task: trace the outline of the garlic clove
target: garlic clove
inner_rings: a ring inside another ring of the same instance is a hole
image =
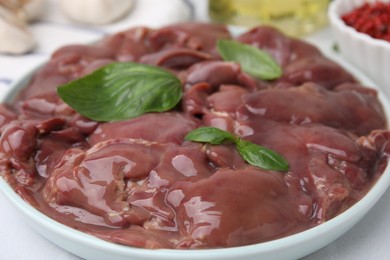
[[[71,19],[78,22],[90,24],[105,24],[110,23],[119,19],[126,15],[129,11],[133,5],[133,0],[79,0],[75,1],[63,0],[58,0],[61,10]]]
[[[12,12],[20,19],[24,21],[29,22],[36,20],[42,17],[44,10],[46,0],[0,0],[0,6],[2,6]]]
[[[27,52],[31,50],[35,46],[35,42],[32,33],[27,29],[26,25],[22,20],[18,19],[15,14],[0,6],[0,53],[15,54],[22,54]]]
[[[26,2],[22,7],[23,14],[25,15],[25,20],[28,22],[36,21],[36,20],[40,19],[43,15],[45,8],[46,5],[45,0],[30,0]]]

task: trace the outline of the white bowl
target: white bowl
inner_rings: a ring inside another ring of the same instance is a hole
[[[385,171],[378,181],[362,199],[345,212],[323,224],[300,233],[272,241],[253,245],[232,248],[199,250],[175,250],[163,249],[153,250],[124,246],[105,241],[63,225],[49,218],[28,204],[0,177],[0,189],[11,202],[19,211],[32,228],[52,242],[74,254],[86,259],[112,259],[177,260],[181,259],[192,260],[200,259],[209,260],[221,260],[246,259],[250,260],[267,259],[297,259],[312,253],[334,241],[346,232],[364,217],[364,216],[380,198],[390,184],[390,166]],[[357,69],[330,53],[325,53],[353,74],[364,84],[370,86],[376,86],[373,82]],[[20,89],[25,86],[31,74],[21,78],[12,88],[0,101],[11,100]],[[382,103],[389,122],[390,122],[390,106],[383,93],[379,90],[379,98]]]
[[[346,25],[340,17],[345,14],[353,10],[367,2],[369,3],[380,2],[390,2],[390,0],[334,0],[329,7],[328,14],[333,33],[343,57],[344,57],[354,65],[363,71],[382,88],[388,97],[390,97],[390,42],[379,39],[375,39],[366,34],[358,32],[352,27]]]

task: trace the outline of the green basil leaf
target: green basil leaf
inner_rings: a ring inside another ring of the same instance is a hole
[[[185,136],[185,140],[208,143],[216,145],[228,142],[235,144],[236,148],[243,159],[250,164],[266,170],[288,171],[289,167],[288,163],[281,155],[274,151],[242,139],[226,131],[217,128],[211,127],[201,127],[190,132]]]
[[[242,70],[247,73],[256,78],[267,80],[273,80],[279,78],[282,74],[282,69],[273,58],[273,57],[266,52],[258,48],[245,44],[236,41],[228,40],[219,40],[217,43],[217,48],[219,53],[224,60],[238,62],[241,66]]]
[[[225,142],[233,142],[234,144],[236,138],[230,133],[226,131],[221,130],[217,128],[211,127],[200,127],[190,132],[185,136],[185,140],[193,141],[198,142],[203,142],[213,144],[221,144]]]
[[[246,161],[250,164],[264,169],[269,170],[288,171],[289,168],[288,163],[281,155],[274,151],[258,145],[245,140],[239,139],[236,144],[237,149],[240,154],[243,158]]]
[[[125,63],[113,63],[105,66],[82,78],[61,86],[57,88],[57,92],[63,101],[85,117],[98,121],[115,121],[133,118],[148,112],[161,112],[169,110],[178,104],[181,99],[182,93],[181,81],[174,75],[167,71],[157,67],[135,63],[127,62]]]

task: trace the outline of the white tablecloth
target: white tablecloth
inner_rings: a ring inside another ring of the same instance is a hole
[[[79,26],[70,22],[63,18],[55,6],[51,5],[43,21],[32,25],[32,30],[38,41],[38,49],[31,54],[20,57],[0,55],[0,93],[9,86],[12,81],[41,62],[47,59],[50,53],[58,47],[68,43],[83,43],[90,42],[101,37],[106,33],[115,32],[136,25],[146,25],[154,27],[159,27],[174,22],[182,21],[191,19],[192,9],[188,5],[189,1],[173,0],[166,1],[140,0],[127,18],[113,25],[100,27],[92,27]],[[361,222],[346,234],[328,246],[305,258],[306,260],[351,259],[371,259],[375,260],[390,259],[390,202],[390,191],[388,191]],[[61,259],[65,260],[80,259],[58,247],[36,233],[23,221],[19,213],[0,191],[0,259],[9,259],[16,260],[20,259],[37,260]],[[310,36],[308,40],[323,48],[331,48],[333,43],[329,28]],[[196,13],[199,20],[206,20],[204,11],[205,0],[191,1],[198,8]]]

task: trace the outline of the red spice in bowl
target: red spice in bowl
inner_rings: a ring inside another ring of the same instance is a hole
[[[382,39],[390,42],[390,3],[376,2],[372,3],[365,3],[361,6],[342,16],[343,21],[348,25],[352,27],[358,31],[369,35],[374,38],[378,39]]]

